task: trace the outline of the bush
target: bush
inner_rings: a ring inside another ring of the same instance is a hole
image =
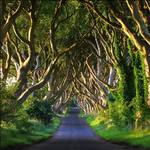
[[[1,104],[0,113],[1,120],[6,120],[6,121],[8,120],[14,115],[13,112],[15,113],[16,112],[15,108],[13,111],[12,109],[16,101],[14,94],[16,90],[17,86],[17,84],[13,84],[9,86],[7,84],[7,86],[3,83],[1,83],[0,94],[0,106]],[[10,110],[13,113],[9,114]]]
[[[16,112],[15,117],[12,121],[13,121],[17,129],[21,131],[19,132],[27,133],[28,131],[28,134],[30,130],[31,132],[32,125],[30,121],[29,120],[29,115],[28,115],[23,107],[22,107]]]
[[[30,105],[29,108],[28,107],[26,111],[29,116],[32,117],[41,121],[46,125],[50,122],[53,116],[52,110],[51,108],[51,104],[47,101],[45,101],[33,99],[33,100]]]

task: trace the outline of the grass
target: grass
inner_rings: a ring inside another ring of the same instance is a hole
[[[148,129],[138,129],[130,130],[132,129],[123,128],[121,129],[114,126],[109,126],[108,124],[106,128],[106,125],[104,123],[100,123],[100,119],[98,117],[94,118],[93,116],[88,116],[87,119],[88,124],[92,127],[96,134],[105,139],[110,141],[120,143],[120,142],[127,143],[132,145],[141,146],[146,148],[150,148],[150,130]]]
[[[21,145],[32,144],[32,143],[40,141],[48,138],[52,136],[56,131],[60,123],[60,121],[59,119],[55,117],[50,125],[46,126],[39,122],[40,121],[32,120],[30,122],[32,126],[28,130],[28,131],[21,130],[17,129],[13,126],[5,127],[1,127],[1,146],[2,148],[10,146]]]

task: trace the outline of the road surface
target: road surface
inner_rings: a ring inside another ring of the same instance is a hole
[[[10,150],[145,150],[141,148],[138,148],[115,144],[113,144],[102,139],[96,136],[91,129],[86,123],[85,120],[78,117],[79,111],[77,108],[73,108],[71,111],[69,116],[63,119],[62,118],[62,123],[60,127],[54,136],[50,139],[46,141],[36,144],[31,145],[23,148],[16,149],[16,148]]]

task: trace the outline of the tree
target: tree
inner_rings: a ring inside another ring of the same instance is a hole
[[[98,16],[100,20],[118,30],[120,30],[124,32],[133,42],[137,49],[140,50],[143,56],[144,60],[145,68],[145,72],[148,82],[148,104],[149,106],[150,98],[150,72],[149,67],[150,69],[150,50],[149,52],[150,46],[150,35],[149,31],[150,27],[149,18],[149,2],[146,0],[139,0],[133,1],[135,0],[129,1],[127,0],[122,2],[118,1],[112,1],[108,0],[104,2],[101,3],[102,11],[100,11],[98,5],[94,5],[98,3],[98,2],[93,3],[89,0],[85,0],[84,2],[87,6],[88,8],[92,10],[92,12]],[[106,16],[103,15],[103,12],[108,15]]]

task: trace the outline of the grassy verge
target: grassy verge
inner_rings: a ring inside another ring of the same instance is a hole
[[[144,130],[139,129],[133,130],[126,128],[121,129],[114,126],[109,126],[108,124],[106,128],[106,125],[104,123],[100,123],[99,120],[99,118],[93,118],[92,116],[88,116],[87,119],[86,118],[88,124],[92,127],[96,134],[107,140],[109,140],[115,142],[120,142],[127,143],[132,145],[141,146],[146,148],[150,148],[150,130],[148,129],[142,129]]]
[[[56,131],[60,123],[60,119],[55,117],[51,123],[51,124],[46,126],[41,123],[38,121],[34,120],[30,120],[31,127],[27,130],[28,131],[16,129],[15,126],[8,126],[1,127],[1,147],[4,148],[10,146],[22,145],[31,144],[35,142],[37,142],[48,138],[52,136]]]

